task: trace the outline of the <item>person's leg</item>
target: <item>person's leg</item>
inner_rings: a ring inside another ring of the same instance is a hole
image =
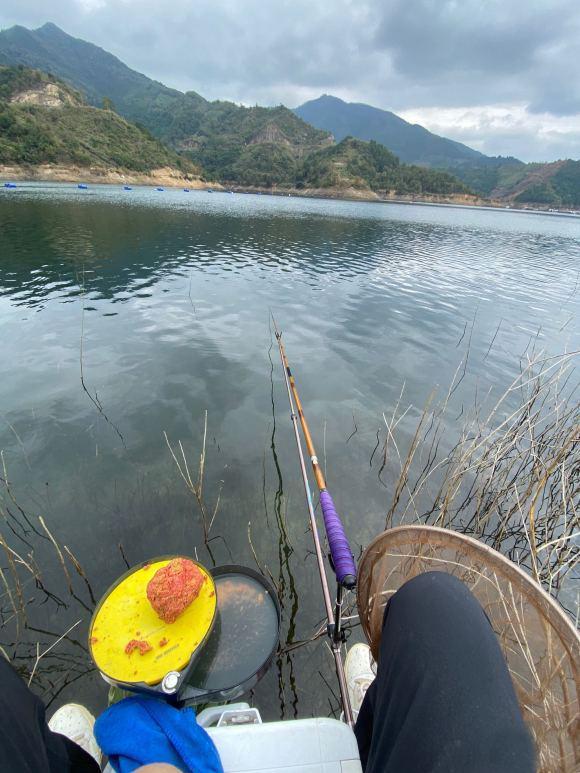
[[[16,672],[4,657],[0,656],[0,771],[6,773],[99,773],[100,767],[90,755],[63,735],[50,731],[46,722],[44,705],[40,699],[31,692]]]
[[[439,572],[429,572],[410,580],[391,598],[385,612],[376,680],[367,691],[355,728],[364,772],[403,773],[407,771],[458,773],[531,773],[535,770],[535,751],[519,708],[511,679],[499,643],[481,606],[463,583],[453,576]]]

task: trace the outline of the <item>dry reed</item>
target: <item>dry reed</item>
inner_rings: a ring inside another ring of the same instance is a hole
[[[576,353],[553,358],[537,356],[522,363],[521,371],[495,402],[488,398],[476,405],[464,420],[458,439],[450,450],[442,450],[448,428],[449,401],[456,384],[455,378],[442,403],[431,408],[431,400],[420,416],[406,454],[402,457],[395,431],[402,417],[399,401],[392,415],[384,418],[386,427],[380,474],[396,465],[398,472],[391,503],[386,512],[385,527],[408,523],[422,523],[449,528],[475,537],[503,554],[525,569],[552,595],[560,596],[568,578],[576,577],[580,553],[580,405],[575,398],[576,389],[572,383]]]

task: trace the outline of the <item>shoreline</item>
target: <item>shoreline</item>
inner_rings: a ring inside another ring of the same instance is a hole
[[[416,203],[467,206],[482,206],[487,205],[488,201],[479,196],[460,194],[425,194],[421,196],[401,195],[382,195],[369,189],[341,188],[296,188],[274,187],[270,188],[249,186],[231,185],[226,189],[239,193],[267,194],[268,195],[339,200],[360,201],[382,203],[405,203],[412,204]]]
[[[407,204],[500,210],[529,213],[561,215],[575,217],[580,216],[580,211],[562,210],[546,207],[516,206],[508,201],[489,199],[475,195],[464,194],[382,195],[369,189],[341,188],[307,188],[244,186],[203,180],[199,177],[185,174],[173,167],[164,167],[144,172],[96,167],[83,167],[45,164],[36,166],[0,165],[0,187],[6,182],[51,182],[84,184],[162,186],[169,188],[188,188],[192,190],[207,190],[245,194],[351,201],[363,201],[369,203],[384,203]]]
[[[56,165],[47,164],[41,165],[20,166],[16,165],[0,165],[0,185],[7,181],[34,182],[60,182],[102,184],[162,185],[166,187],[187,187],[191,189],[203,189],[209,187],[207,183],[196,176],[184,174],[180,170],[170,167],[162,167],[145,172],[137,172],[125,169],[96,167],[80,167],[72,165]],[[223,189],[220,184],[211,184],[217,189]]]
[[[323,189],[307,188],[302,189],[277,187],[269,188],[233,185],[229,186],[223,184],[222,189],[242,194],[260,194],[285,197],[319,198],[331,200],[364,201],[368,203],[389,203],[414,205],[456,207],[495,210],[504,210],[536,214],[554,214],[575,217],[580,216],[580,210],[574,211],[567,209],[560,210],[547,207],[517,206],[508,200],[488,199],[475,195],[462,194],[382,195],[376,192],[369,190],[330,188]]]

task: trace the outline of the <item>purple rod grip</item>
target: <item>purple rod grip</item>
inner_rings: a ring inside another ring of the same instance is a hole
[[[356,565],[341,521],[331,496],[327,491],[321,491],[320,499],[329,546],[338,582],[348,587],[353,587],[356,583]]]

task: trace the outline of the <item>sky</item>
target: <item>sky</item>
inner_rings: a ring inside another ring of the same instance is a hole
[[[1,0],[0,28],[19,24],[35,28],[50,20],[69,33],[104,47],[131,67],[172,87],[199,92],[208,99],[228,99],[239,103],[295,106],[324,93],[394,111],[406,119],[491,155],[513,155],[526,161],[549,161],[568,157],[580,159],[580,0],[163,0]]]

